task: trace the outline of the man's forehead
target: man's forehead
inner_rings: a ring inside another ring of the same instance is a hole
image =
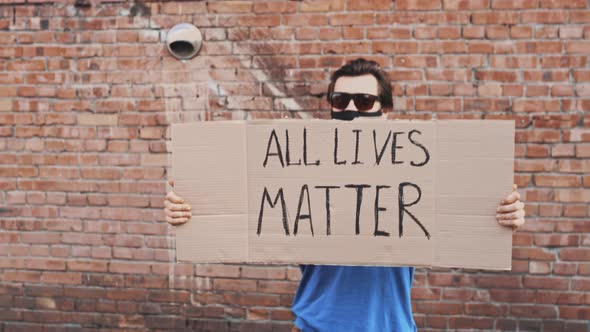
[[[377,80],[374,76],[370,74],[359,76],[343,76],[338,78],[335,83],[334,88],[334,92],[360,93],[366,93],[376,95],[378,94],[378,87]]]

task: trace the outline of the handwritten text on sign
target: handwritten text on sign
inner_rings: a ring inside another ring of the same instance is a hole
[[[325,172],[323,177],[330,182],[311,185],[303,174],[296,194],[286,197],[284,185],[270,177],[272,184],[261,182],[263,187],[258,195],[258,213],[256,235],[264,234],[267,224],[279,221],[286,236],[296,236],[305,232],[315,237],[319,224],[325,225],[325,236],[332,235],[333,210],[351,206],[355,207],[354,212],[335,221],[341,224],[350,221],[348,231],[342,226],[343,234],[369,234],[369,229],[361,230],[362,221],[371,221],[370,235],[390,237],[395,223],[398,237],[402,237],[404,233],[404,221],[410,219],[422,230],[424,236],[430,240],[431,234],[421,219],[422,183],[416,178],[394,176],[405,169],[426,167],[431,160],[430,145],[423,132],[429,130],[420,126],[406,126],[401,130],[390,123],[373,129],[350,126],[335,126],[329,130],[304,126],[300,128],[286,128],[269,127],[266,131],[265,144],[254,147],[264,152],[263,158],[257,159],[261,174],[278,172],[287,175],[296,169],[304,172],[312,167]],[[349,171],[350,177],[331,179],[330,175],[339,169]],[[280,221],[268,216],[270,209],[279,209]],[[390,173],[377,177],[370,176],[377,169],[385,170]],[[365,176],[365,181],[356,181],[355,171]],[[384,215],[391,211],[389,222],[384,224]],[[334,195],[340,196],[340,204],[334,204]],[[320,203],[320,209],[312,207],[312,202]],[[287,211],[295,211],[292,217]],[[313,179],[321,183],[321,179]],[[302,232],[302,227],[308,228]]]

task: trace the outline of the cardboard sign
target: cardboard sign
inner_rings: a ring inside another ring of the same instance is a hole
[[[192,206],[193,217],[184,225],[176,227],[177,258],[182,261],[203,262],[248,262],[391,266],[396,265],[478,268],[506,270],[511,268],[512,230],[496,223],[496,206],[513,188],[514,122],[495,120],[403,121],[358,120],[348,122],[333,120],[283,120],[204,122],[172,125],[172,175],[175,181],[175,192]]]

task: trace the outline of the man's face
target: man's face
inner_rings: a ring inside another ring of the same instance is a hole
[[[334,93],[342,92],[343,93],[358,94],[360,93],[378,96],[378,83],[376,78],[370,74],[359,76],[344,76],[337,79],[334,86]],[[358,111],[353,99],[350,99],[349,103],[343,110],[332,106],[332,112],[354,111]],[[360,111],[358,112],[378,112],[381,108],[380,101],[376,100],[372,108],[368,110]],[[378,118],[376,119],[387,118],[385,113],[378,117],[367,117],[370,118]]]

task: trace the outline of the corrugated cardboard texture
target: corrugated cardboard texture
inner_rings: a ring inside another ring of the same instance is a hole
[[[175,124],[172,128],[172,176],[175,181],[175,191],[193,207],[190,222],[177,228],[176,237],[178,247],[184,248],[176,251],[178,260],[190,260],[202,262],[247,261],[247,208],[246,185],[247,174],[246,169],[246,124],[242,122],[217,122],[213,123]]]
[[[514,123],[510,121],[451,120],[447,121],[381,121],[372,119],[348,122],[324,120],[293,120],[206,122],[172,125],[172,174],[175,181],[175,191],[192,206],[194,215],[188,223],[175,228],[178,260],[198,262],[257,262],[353,265],[398,265],[511,269],[511,230],[496,224],[495,210],[500,200],[510,192],[513,179]],[[400,230],[400,214],[404,222]]]

